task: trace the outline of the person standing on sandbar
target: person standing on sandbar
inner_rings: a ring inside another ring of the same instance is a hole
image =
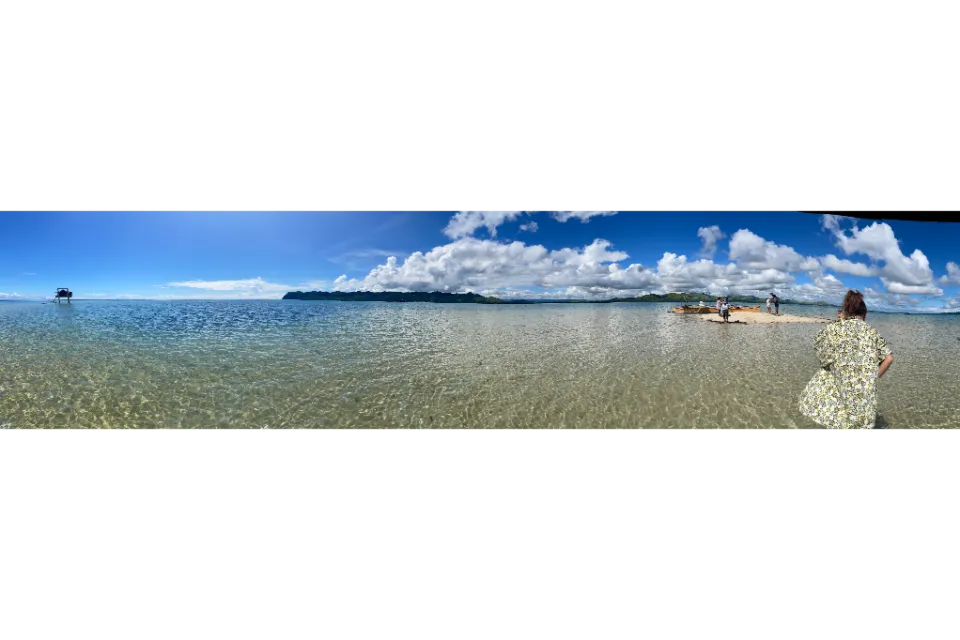
[[[891,349],[875,329],[865,322],[867,308],[860,291],[849,290],[844,298],[839,321],[831,323],[818,333],[814,343],[816,355],[822,367],[802,392],[799,403],[800,412],[821,425],[830,428],[871,428],[875,426],[877,402],[877,380],[883,376],[893,361]]]

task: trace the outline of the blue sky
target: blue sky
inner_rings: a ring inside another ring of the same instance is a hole
[[[877,308],[958,309],[960,225],[893,221],[877,222],[790,212],[113,212],[9,213],[0,213],[0,299],[47,298],[56,286],[70,286],[77,298],[275,298],[290,290],[335,289],[476,291],[507,297],[599,298],[665,291],[707,291],[715,294],[776,292],[783,298],[838,300],[848,288],[860,288]]]

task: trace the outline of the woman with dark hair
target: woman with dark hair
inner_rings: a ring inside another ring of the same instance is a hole
[[[832,428],[873,428],[875,423],[877,402],[877,380],[886,372],[893,360],[890,348],[876,330],[865,322],[867,307],[860,292],[851,290],[846,294],[841,311],[841,318],[825,327],[815,338],[815,351],[822,368],[807,385],[800,397],[799,411],[821,425]]]

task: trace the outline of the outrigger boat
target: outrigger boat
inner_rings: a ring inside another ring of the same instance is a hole
[[[673,309],[673,313],[717,313],[716,308],[703,305],[699,306],[681,305],[681,306]]]
[[[710,313],[719,313],[716,307],[708,306],[698,306],[682,305],[679,307],[673,308],[671,312],[678,313],[697,313],[701,314]],[[731,312],[759,312],[760,306],[753,307],[731,306],[730,309]]]

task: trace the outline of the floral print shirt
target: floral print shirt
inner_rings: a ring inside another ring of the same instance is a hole
[[[819,332],[815,339],[815,353],[821,364],[821,369],[808,384],[800,397],[799,411],[821,425],[832,428],[869,428],[874,426],[876,416],[878,368],[880,363],[891,354],[891,350],[875,329],[859,318],[845,318],[832,323]]]

